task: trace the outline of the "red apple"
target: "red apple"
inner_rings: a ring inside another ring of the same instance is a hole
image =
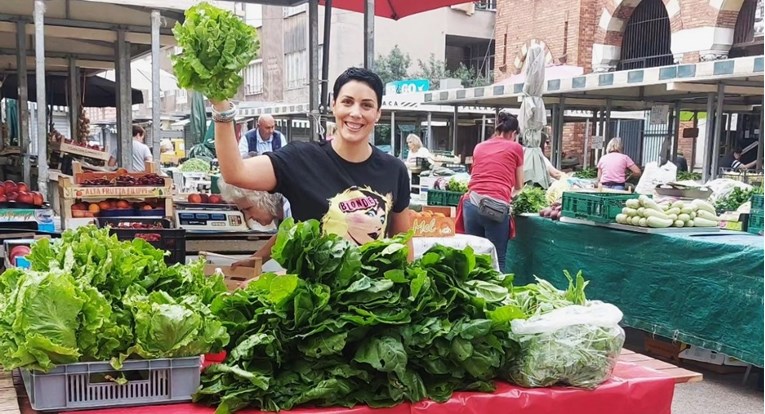
[[[16,183],[10,180],[8,180],[3,183],[3,185],[6,193],[14,192],[18,191],[18,187]]]
[[[209,196],[209,203],[214,204],[221,204],[223,201],[221,196],[216,194],[214,194]]]
[[[28,204],[33,204],[34,202],[34,198],[32,194],[28,192],[24,191],[20,191],[17,198],[17,202]]]
[[[6,192],[7,198],[10,201],[16,201],[19,194],[16,191]]]
[[[2,185],[0,185],[0,195],[3,195],[4,196],[6,192],[5,189],[6,188]]]
[[[1,195],[0,196],[0,203],[4,203],[8,201],[8,199],[5,194]]]
[[[19,193],[24,192],[28,192],[29,190],[28,185],[25,183],[18,183],[17,186],[17,190]]]
[[[36,206],[42,206],[44,203],[44,199],[43,195],[39,192],[34,192],[32,193],[33,199],[33,204]]]

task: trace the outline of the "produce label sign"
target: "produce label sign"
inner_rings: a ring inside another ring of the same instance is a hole
[[[411,228],[414,232],[414,237],[451,237],[455,235],[455,223],[453,219],[448,217],[438,217],[434,216],[428,217],[416,217],[412,219]]]
[[[169,193],[166,188],[156,187],[75,187],[64,189],[64,198],[99,197],[161,197]]]
[[[0,209],[0,222],[8,222],[31,221],[44,223],[52,221],[53,213],[51,209]]]

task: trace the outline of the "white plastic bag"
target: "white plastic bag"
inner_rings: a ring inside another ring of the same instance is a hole
[[[655,187],[675,181],[677,176],[677,168],[673,163],[669,162],[660,167],[656,162],[651,162],[646,165],[635,191],[641,194],[653,194]]]
[[[623,315],[615,305],[593,301],[584,306],[576,305],[566,306],[526,320],[515,320],[511,322],[511,336],[520,344],[520,352],[511,366],[510,377],[516,384],[527,387],[545,387],[562,384],[591,389],[596,387],[609,378],[612,372],[622,348],[625,337],[624,331],[619,325]]]

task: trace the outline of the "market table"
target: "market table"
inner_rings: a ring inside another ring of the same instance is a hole
[[[296,409],[282,412],[292,414],[449,414],[453,413],[470,414],[481,414],[497,412],[539,414],[609,414],[613,413],[628,414],[670,414],[675,382],[674,379],[658,371],[647,369],[633,363],[619,362],[615,369],[613,378],[592,391],[563,387],[528,389],[499,382],[496,392],[490,393],[458,392],[446,403],[440,404],[428,401],[412,404],[401,404],[393,408],[373,409],[365,407],[351,408]],[[82,414],[213,414],[214,408],[190,404],[177,404],[175,405],[137,407],[81,411]],[[263,414],[257,410],[241,410],[240,414]]]
[[[549,280],[560,287],[566,282],[560,270],[567,269],[573,273],[581,269],[591,284],[587,289],[588,297],[613,303],[623,311],[625,324],[651,333],[720,352],[758,366],[763,366],[763,238],[745,233],[675,234],[643,234],[572,223],[557,222],[539,217],[523,216],[516,219],[517,237],[508,244],[507,262],[518,284],[531,283],[535,274]]]

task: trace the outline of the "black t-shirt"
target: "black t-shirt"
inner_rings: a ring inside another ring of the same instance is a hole
[[[321,220],[324,232],[340,235],[359,244],[381,239],[391,235],[391,213],[401,212],[408,208],[410,200],[410,186],[407,169],[402,161],[374,147],[372,154],[366,161],[355,163],[346,161],[335,152],[330,142],[294,142],[266,155],[270,158],[274,167],[277,183],[274,191],[283,194],[290,202],[293,217],[298,221],[313,219]]]

